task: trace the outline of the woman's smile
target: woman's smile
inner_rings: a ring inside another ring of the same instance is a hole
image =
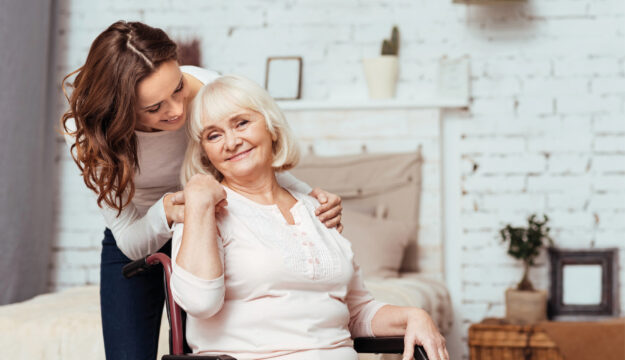
[[[168,124],[175,124],[177,123],[183,118],[182,115],[180,115],[173,118],[164,120],[162,120],[162,121]]]
[[[253,147],[249,149],[238,153],[238,154],[235,155],[226,159],[228,161],[238,161],[243,159],[247,157],[251,152],[254,148],[255,147]]]

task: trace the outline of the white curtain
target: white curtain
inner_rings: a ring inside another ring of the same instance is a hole
[[[50,105],[49,77],[51,66],[51,45],[52,11],[55,7],[55,1],[27,0],[0,0],[0,305],[23,300],[45,291],[47,285],[50,250],[53,234],[53,201],[56,190],[56,181],[54,155],[55,128],[56,120]]]

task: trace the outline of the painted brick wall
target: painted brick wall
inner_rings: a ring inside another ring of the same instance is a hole
[[[307,99],[365,99],[366,89],[360,59],[377,54],[382,37],[389,36],[392,24],[398,24],[402,34],[398,99],[414,99],[431,94],[435,87],[437,58],[470,55],[472,98],[471,112],[464,114],[458,141],[460,200],[459,238],[449,244],[461,248],[459,259],[445,259],[460,264],[461,293],[455,295],[464,335],[469,324],[487,316],[503,315],[503,291],[521,277],[521,266],[506,256],[504,247],[497,242],[497,230],[506,223],[521,224],[531,212],[546,213],[551,217],[556,245],[563,247],[619,247],[622,265],[625,254],[625,5],[623,0],[529,0],[525,3],[483,6],[453,5],[450,0],[283,0],[279,1],[243,0],[234,2],[184,1],[59,1],[57,78],[82,65],[92,39],[109,24],[118,19],[139,20],[164,29],[177,40],[201,36],[204,65],[225,73],[240,73],[262,83],[266,56],[299,54],[304,57],[303,96]],[[99,242],[103,225],[92,199],[82,184],[60,139],[58,163],[62,170],[58,206],[58,226],[50,284],[51,290],[98,281]],[[544,256],[531,274],[537,286],[547,286],[547,265]],[[625,310],[625,266],[620,265],[621,309]],[[63,98],[59,96],[57,116],[65,109]]]

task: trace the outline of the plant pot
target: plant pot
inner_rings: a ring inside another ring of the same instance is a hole
[[[363,62],[366,80],[368,85],[370,99],[386,99],[395,97],[396,86],[398,78],[398,57],[393,55],[383,55],[379,57],[364,59]]]
[[[546,320],[547,296],[547,292],[543,290],[527,291],[521,291],[514,289],[508,289],[505,294],[506,302],[506,319],[513,324],[531,324]]]

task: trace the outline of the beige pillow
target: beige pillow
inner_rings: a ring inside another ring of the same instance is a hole
[[[360,266],[364,277],[397,277],[406,246],[415,235],[416,225],[394,220],[376,218],[369,215],[346,209],[342,213],[342,222],[344,226],[343,235],[351,242],[356,261]]]
[[[411,224],[416,229],[418,224],[421,187],[421,166],[423,161],[420,149],[414,152],[397,154],[364,154],[326,157],[318,156],[304,156],[296,168],[288,170],[297,178],[313,186],[341,196],[343,203],[343,208],[373,215],[377,213],[386,218]],[[409,244],[401,267],[402,271],[417,271],[419,267],[417,261],[418,244],[416,231]]]

